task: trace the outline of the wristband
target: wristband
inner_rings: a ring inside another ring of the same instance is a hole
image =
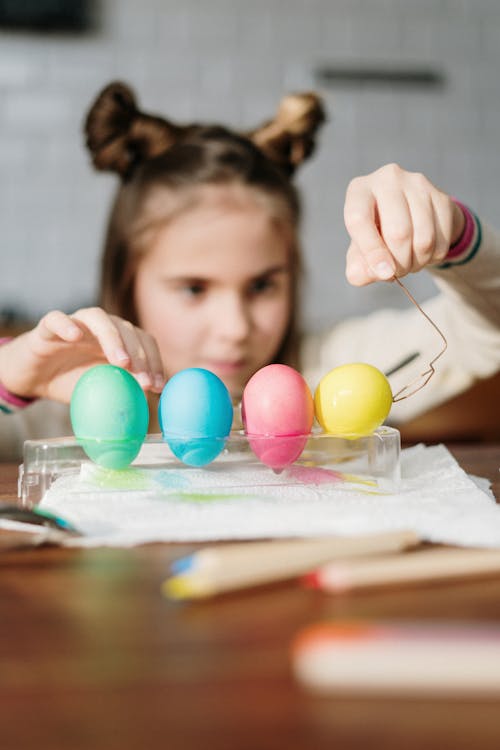
[[[462,265],[469,262],[476,254],[481,244],[482,236],[481,225],[478,218],[462,203],[458,199],[452,198],[453,202],[460,208],[464,216],[465,222],[463,231],[458,240],[451,245],[443,263],[436,267],[440,269],[445,269],[453,266]]]
[[[28,406],[36,400],[36,398],[27,398],[21,397],[11,392],[0,382],[0,411],[7,413],[11,413],[18,410],[26,408]],[[0,345],[4,344],[12,340],[12,337],[4,337],[0,339]]]
[[[447,255],[447,259],[455,258],[463,253],[469,246],[473,237],[475,228],[473,216],[466,206],[456,199],[452,198],[453,202],[460,208],[464,216],[465,222],[463,230],[459,238],[451,245]]]

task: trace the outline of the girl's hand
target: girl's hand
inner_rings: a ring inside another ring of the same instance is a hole
[[[461,235],[465,221],[463,213],[450,197],[435,187],[423,174],[406,171],[396,164],[389,164],[368,175],[353,179],[347,189],[344,211],[345,224],[352,241],[347,253],[346,274],[348,281],[356,287],[418,271],[428,265],[442,262],[451,246]]]
[[[107,314],[104,310],[94,307],[79,310],[71,316],[57,310],[47,313],[34,328],[0,347],[0,382],[11,392],[24,398],[39,397],[69,403],[73,389],[78,379],[89,367],[108,362],[129,370],[145,390],[160,392],[165,381],[160,354],[156,342],[149,334],[116,316]]]

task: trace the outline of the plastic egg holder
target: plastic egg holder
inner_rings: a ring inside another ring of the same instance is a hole
[[[53,482],[62,477],[64,482],[72,476],[96,476],[101,492],[112,492],[117,486],[124,494],[131,493],[139,497],[143,491],[149,496],[156,486],[163,493],[163,484],[157,485],[155,477],[180,489],[196,484],[196,492],[198,499],[206,492],[209,501],[217,491],[239,494],[242,488],[253,493],[277,483],[283,488],[283,500],[287,498],[289,489],[302,492],[305,482],[309,482],[312,492],[316,483],[323,483],[338,472],[340,484],[335,481],[332,486],[332,492],[336,486],[370,492],[391,491],[397,487],[399,476],[400,435],[396,429],[382,426],[369,435],[352,439],[331,435],[316,427],[305,437],[305,445],[300,456],[278,475],[256,457],[247,437],[241,429],[232,431],[226,441],[223,449],[210,465],[203,469],[191,466],[179,460],[171,451],[160,434],[147,435],[138,456],[124,472],[111,472],[94,464],[74,437],[45,439],[25,442],[23,463],[20,468],[18,487],[23,505],[30,507],[40,502]],[[80,492],[96,492],[92,485],[80,485]],[[275,438],[255,438],[269,443]],[[350,477],[354,477],[359,482],[350,484]],[[280,442],[287,442],[287,438],[280,438]],[[130,473],[130,483],[126,476]]]
[[[313,398],[305,380],[294,368],[279,364],[265,366],[255,373],[245,387],[242,402],[242,418],[249,446],[262,463],[278,472],[296,461],[301,455],[310,437],[315,413],[327,433],[354,440],[375,430],[387,415],[392,401],[390,386],[382,373],[370,365],[358,363],[336,368],[323,377]],[[99,365],[86,372],[77,383],[71,402],[71,419],[76,437],[90,458],[106,468],[123,469],[135,459],[145,438],[148,424],[148,409],[145,395],[135,379],[126,370],[110,365]],[[230,395],[225,385],[213,372],[200,368],[189,368],[176,373],[167,383],[161,395],[159,406],[159,419],[163,437],[176,457],[185,464],[200,467],[211,463],[223,450],[231,430],[233,411]]]

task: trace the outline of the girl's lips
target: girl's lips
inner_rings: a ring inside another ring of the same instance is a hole
[[[245,365],[245,360],[242,359],[238,360],[208,360],[206,364],[207,369],[228,375],[240,372]]]

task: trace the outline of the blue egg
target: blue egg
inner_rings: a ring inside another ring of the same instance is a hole
[[[163,436],[175,456],[184,463],[193,466],[203,466],[214,460],[223,449],[231,429],[233,414],[233,409],[230,394],[224,383],[213,373],[203,368],[189,368],[177,372],[166,384],[161,395],[159,405],[159,421]]]

